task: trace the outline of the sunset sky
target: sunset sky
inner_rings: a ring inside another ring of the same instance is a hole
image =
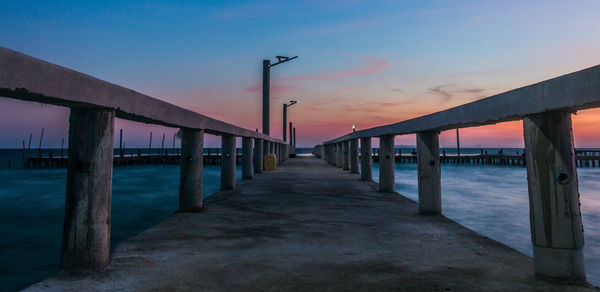
[[[11,1],[0,0],[0,45],[51,62],[118,84],[200,113],[250,129],[261,128],[261,60],[281,55],[300,58],[272,69],[271,131],[274,136],[282,137],[282,103],[292,99],[300,102],[289,109],[290,120],[296,125],[298,146],[311,146],[347,133],[353,124],[360,129],[396,122],[445,109],[495,94],[599,64],[600,54],[600,1],[219,1],[182,1],[178,4],[153,1]],[[44,147],[59,147],[61,139],[67,137],[68,109],[0,98],[0,148],[16,148],[33,132],[36,143],[42,127],[46,130]],[[465,146],[523,147],[521,121],[491,126],[461,130],[461,144]],[[588,110],[573,117],[576,147],[600,147],[600,110]],[[154,133],[153,145],[158,145],[163,132],[170,138],[177,129],[166,128],[119,120],[115,129],[124,129],[126,147],[146,147],[150,130]],[[455,146],[454,132],[446,132],[441,135],[441,146]],[[396,144],[415,144],[414,135],[397,137]],[[207,147],[219,146],[219,138],[209,137]]]

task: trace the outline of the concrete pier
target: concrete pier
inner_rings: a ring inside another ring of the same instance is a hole
[[[341,168],[343,168],[343,158],[344,156],[342,143],[340,142],[341,143],[337,143],[337,147],[336,148],[337,152],[336,155],[337,159],[336,163],[336,167]]]
[[[371,137],[360,138],[361,146],[361,160],[361,180],[366,181],[372,181],[372,162],[371,155],[372,157]]]
[[[441,179],[439,147],[439,132],[420,132],[416,134],[417,140],[417,150],[418,156],[417,160],[418,176],[418,187],[419,209],[421,215],[440,215],[442,210],[441,189]]]
[[[236,174],[236,161],[235,157],[236,151],[236,141],[235,136],[229,135],[222,135],[222,148],[221,171],[221,190],[231,190],[235,189],[236,182],[235,178]]]
[[[252,179],[254,175],[253,151],[253,145],[254,143],[253,138],[247,137],[243,137],[242,140],[242,178],[247,179]]]
[[[264,160],[263,151],[263,140],[261,139],[254,139],[254,150],[253,148],[254,155],[253,159],[254,169],[254,173],[262,173],[263,171],[263,167],[264,163],[263,158]]]
[[[348,141],[343,141],[345,142],[341,142],[342,150],[342,169],[345,170],[349,170],[350,153],[349,149],[349,145]]]
[[[61,269],[73,273],[83,273],[107,270],[109,262],[111,193],[112,183],[114,122],[115,112],[111,110],[105,110],[86,108],[71,108],[69,122],[69,160],[67,170],[66,199],[61,258]],[[38,208],[43,206],[32,206]]]
[[[359,156],[358,143],[358,139],[353,139],[351,140],[350,141],[350,173],[359,173]]]
[[[379,182],[379,191],[384,192],[395,192],[395,162],[394,135],[386,135],[380,137],[379,157],[380,161]]]
[[[530,223],[534,253],[534,259],[536,276],[574,283],[581,283],[586,281],[583,252],[584,243],[576,167],[575,167],[571,117],[569,112],[549,112],[528,116],[523,120],[527,174],[530,203]]]
[[[179,211],[198,211],[202,209],[203,199],[202,181],[203,173],[203,152],[204,130],[182,129],[181,155],[180,166],[180,177],[179,200]]]
[[[418,204],[395,193],[378,193],[375,183],[360,181],[357,174],[349,174],[328,165],[324,161],[312,158],[296,158],[288,161],[276,171],[263,173],[252,180],[242,180],[235,191],[218,192],[205,200],[204,211],[199,213],[176,213],[156,226],[117,245],[112,257],[111,270],[103,275],[76,278],[54,277],[29,287],[26,291],[333,291],[594,291],[583,287],[557,285],[534,279],[533,260],[515,250],[474,232],[442,216],[418,216]]]

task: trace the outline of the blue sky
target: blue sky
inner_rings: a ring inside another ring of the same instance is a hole
[[[122,85],[207,115],[250,128],[260,127],[260,96],[261,60],[279,55],[299,55],[298,60],[273,68],[272,134],[281,135],[280,102],[295,98],[301,102],[291,110],[290,116],[298,126],[300,144],[307,146],[344,134],[353,123],[362,128],[394,122],[437,111],[487,96],[598,64],[600,60],[600,1],[246,1],[180,1],[176,3],[148,1],[0,1],[0,45],[15,50]],[[38,105],[25,105],[0,99],[0,147],[19,147],[15,143],[47,124],[48,141],[58,141],[65,136],[67,111]],[[465,145],[474,144],[518,146],[522,141],[518,133],[495,132],[491,129],[468,136]],[[119,121],[117,127],[126,129],[131,146],[144,146],[148,131],[176,131]],[[30,109],[35,117],[25,117],[8,108]],[[24,126],[14,128],[9,125],[20,118]],[[589,136],[585,143],[592,144],[594,137]]]

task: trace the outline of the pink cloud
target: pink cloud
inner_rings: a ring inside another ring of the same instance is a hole
[[[348,77],[366,75],[372,74],[384,71],[390,68],[392,66],[387,61],[380,59],[363,55],[359,55],[351,54],[365,61],[365,64],[361,68],[357,68],[346,72],[334,73],[319,75],[304,75],[285,78],[279,78],[275,80],[280,81],[300,81],[307,80],[324,79],[328,79]]]
[[[352,91],[358,89],[366,87],[364,86],[350,86],[352,87],[348,87],[340,89],[342,91]]]

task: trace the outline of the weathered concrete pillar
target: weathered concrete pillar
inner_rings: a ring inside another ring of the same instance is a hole
[[[242,140],[242,178],[247,179],[252,179],[254,174],[253,167],[253,138],[249,137],[243,137]]]
[[[337,166],[337,144],[331,144],[331,150],[332,154],[331,159],[331,165],[335,167]]]
[[[417,134],[417,151],[418,183],[419,213],[425,215],[441,215],[441,178],[439,150],[439,132],[421,132]]]
[[[179,205],[179,211],[198,211],[202,209],[203,203],[202,181],[203,171],[203,146],[204,130],[182,129],[180,172]]]
[[[336,166],[339,168],[343,168],[343,147],[341,142],[337,142],[339,143],[336,143],[337,147],[337,155]]]
[[[111,110],[106,110],[87,108],[71,108],[69,122],[69,157],[67,170],[66,199],[61,258],[61,266],[63,270],[76,273],[107,270],[109,263],[111,199],[112,180],[114,124],[115,112]]]
[[[395,160],[394,156],[395,152],[394,147],[394,135],[386,135],[380,137],[379,158],[380,167],[379,178],[379,191],[384,192],[395,192]]]
[[[261,167],[262,167],[263,171],[265,170],[264,161],[264,159],[265,155],[270,154],[269,152],[270,148],[269,143],[270,145],[269,141],[264,140],[263,145],[263,163]]]
[[[358,139],[353,139],[351,140],[350,141],[350,173],[359,173],[359,158],[358,143]]]
[[[342,146],[342,169],[345,170],[349,170],[350,153],[349,148],[349,141],[346,140],[346,141],[341,142]]]
[[[365,137],[360,139],[361,143],[361,180],[368,181],[372,181],[372,156],[371,137]]]
[[[236,141],[235,136],[229,135],[222,135],[222,146],[221,169],[221,190],[231,190],[235,189],[236,180]]]
[[[263,163],[264,165],[263,158],[264,160],[263,151],[263,140],[261,139],[254,139],[254,158],[253,156],[254,172],[257,173],[262,173],[263,171]]]
[[[523,122],[530,208],[530,223],[533,246],[535,272],[537,277],[577,283],[584,283],[586,279],[583,251],[584,242],[583,233],[573,141],[571,117],[569,112],[549,112],[525,117]]]

